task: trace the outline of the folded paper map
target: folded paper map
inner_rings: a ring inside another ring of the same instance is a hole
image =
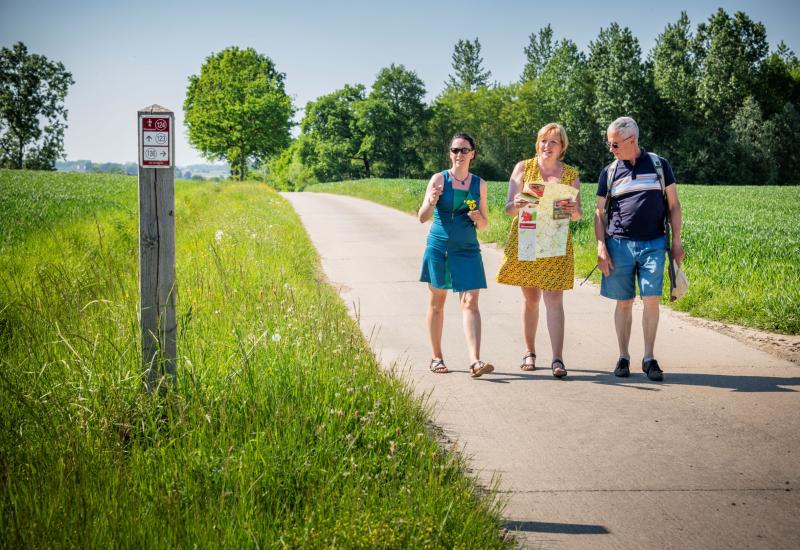
[[[535,194],[523,193],[523,197],[529,200],[531,204],[519,210],[519,220],[518,259],[524,261],[530,261],[540,258],[565,255],[569,223],[569,214],[554,203],[564,200],[574,200],[578,194],[578,190],[571,186],[558,183],[537,183],[528,185]]]

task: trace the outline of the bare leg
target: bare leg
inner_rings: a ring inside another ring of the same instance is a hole
[[[441,345],[443,329],[444,315],[444,306],[447,295],[447,290],[434,288],[429,286],[430,292],[430,297],[427,315],[427,322],[433,358],[443,358]]]
[[[614,316],[615,326],[618,341],[619,351],[619,356],[630,360],[629,345],[632,323],[632,315],[633,299],[629,300],[617,300]]]
[[[481,329],[481,318],[478,304],[479,290],[472,290],[460,293],[460,299],[462,311],[462,319],[465,336],[470,356],[470,364],[472,364],[480,359]]]
[[[551,342],[553,359],[563,359],[563,347],[565,327],[565,317],[563,305],[563,291],[543,291],[545,307],[546,305],[547,324]]]
[[[654,358],[654,345],[659,321],[660,309],[659,311],[660,296],[646,296],[642,298],[644,307],[642,320],[642,324],[644,339],[644,358]]]
[[[523,336],[527,352],[535,353],[535,339],[538,326],[539,312],[539,304],[542,293],[540,289],[533,287],[521,287],[524,300],[522,306],[522,318]]]

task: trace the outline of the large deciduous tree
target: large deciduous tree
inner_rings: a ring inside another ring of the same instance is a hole
[[[358,112],[359,126],[365,137],[361,148],[362,154],[367,154],[374,160],[377,167],[376,174],[383,177],[418,177],[422,175],[422,160],[419,150],[423,133],[429,114],[423,99],[426,92],[424,84],[414,71],[407,70],[403,65],[392,65],[379,71],[368,98],[358,104]]]
[[[756,80],[758,84],[758,88],[754,90],[754,97],[758,100],[765,117],[770,117],[781,111],[787,102],[800,106],[800,62],[795,55],[782,41],[778,46],[777,50],[764,59],[760,66]],[[759,89],[769,93],[757,93]]]
[[[307,146],[302,149],[304,163],[309,167],[320,181],[335,181],[362,176],[367,178],[371,176],[371,156],[364,144],[366,135],[358,119],[360,112],[358,105],[365,100],[365,87],[359,84],[354,86],[346,85],[341,89],[308,102],[301,125],[301,131]]]
[[[737,12],[731,18],[721,7],[707,22],[699,24],[695,40],[695,49],[699,64],[698,98],[706,121],[710,129],[722,129],[723,125],[732,119],[743,104],[746,97],[753,94],[759,65],[768,52],[765,28],[763,24],[753,22],[745,13]],[[762,93],[768,93],[765,89]]]
[[[550,23],[538,31],[536,34],[532,33],[529,37],[529,45],[523,48],[527,60],[523,72],[521,81],[529,81],[533,80],[539,76],[552,58],[554,52],[553,33]]]
[[[630,116],[637,120],[643,133],[647,134],[650,129],[651,113],[650,99],[654,96],[650,71],[641,60],[641,51],[638,41],[627,27],[622,28],[615,22],[609,28],[601,30],[597,39],[589,44],[590,53],[588,65],[595,89],[595,102],[594,107],[595,119],[604,132],[607,125],[619,116]]]
[[[459,40],[455,46],[452,56],[452,67],[455,74],[449,75],[449,80],[445,83],[448,88],[460,90],[474,91],[480,87],[488,85],[491,71],[483,69],[483,59],[480,54],[481,52],[481,46],[477,36],[474,41],[464,40]]]
[[[543,92],[542,101],[547,110],[548,118],[545,122],[557,121],[563,124],[568,133],[570,144],[567,154],[568,162],[576,164],[589,177],[593,179],[606,159],[606,153],[600,145],[603,141],[597,137],[604,134],[605,128],[599,126],[593,116],[593,103],[595,98],[594,83],[590,73],[585,55],[579,51],[575,43],[565,39],[557,44],[539,79],[539,83]]]
[[[67,112],[64,102],[68,89],[74,82],[71,75],[60,62],[52,62],[42,55],[30,54],[23,43],[19,42],[12,47],[0,49],[0,166],[8,168],[54,169],[55,161],[64,156],[63,138],[67,120]]]
[[[690,29],[690,22],[686,12],[682,12],[678,20],[667,25],[664,31],[657,37],[655,48],[649,53],[653,69],[653,80],[658,99],[654,104],[655,114],[655,123],[652,129],[656,139],[652,146],[656,152],[679,163],[681,176],[689,181],[696,181],[699,174],[705,170],[707,153],[698,146],[708,139],[704,136],[702,118],[697,93],[698,63],[693,45],[695,40]]]
[[[428,128],[429,145],[425,149],[425,167],[428,172],[440,170],[450,164],[448,148],[453,135],[458,132],[468,132],[476,141],[479,153],[470,168],[486,179],[498,179],[505,178],[509,172],[508,164],[512,164],[517,152],[510,149],[510,134],[504,113],[513,100],[514,86],[482,87],[475,91],[447,89],[433,102]]]
[[[697,101],[699,112],[695,125],[704,131],[694,140],[693,147],[697,152],[697,177],[699,181],[720,183],[740,179],[739,163],[731,161],[736,158],[742,159],[739,143],[743,135],[742,125],[745,117],[754,115],[761,110],[750,102],[745,106],[746,98],[771,93],[757,85],[756,80],[761,63],[768,51],[765,27],[760,23],[756,23],[743,13],[738,11],[732,18],[721,7],[707,22],[699,24],[694,39],[693,49],[697,62]],[[738,116],[737,129],[731,125]]]
[[[189,142],[210,160],[226,159],[230,165],[232,177],[245,178],[249,163],[258,162],[278,153],[290,144],[289,132],[294,111],[292,103],[284,88],[285,75],[277,70],[272,60],[250,48],[230,47],[207,58],[199,75],[190,75],[184,107],[185,123],[187,127]]]

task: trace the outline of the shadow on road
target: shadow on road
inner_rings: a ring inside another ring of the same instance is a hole
[[[478,379],[482,381],[496,383],[506,383],[530,381],[565,383],[583,381],[599,384],[620,386],[647,391],[658,391],[660,387],[671,385],[705,386],[732,390],[736,392],[789,392],[796,393],[800,390],[783,386],[800,386],[800,377],[783,377],[705,374],[674,372],[665,372],[663,382],[652,382],[642,373],[633,372],[629,378],[618,378],[608,371],[570,369],[567,377],[559,380],[552,378],[549,369],[540,368],[533,373],[496,372]]]
[[[510,521],[504,525],[511,531],[520,531],[525,532],[548,533],[577,534],[608,534],[609,532],[607,528],[601,525],[555,523],[528,521]]]

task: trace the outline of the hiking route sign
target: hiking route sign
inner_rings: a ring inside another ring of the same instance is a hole
[[[145,114],[139,113],[139,166],[146,168],[170,168],[174,166],[174,135],[173,131],[174,119],[173,114]]]

